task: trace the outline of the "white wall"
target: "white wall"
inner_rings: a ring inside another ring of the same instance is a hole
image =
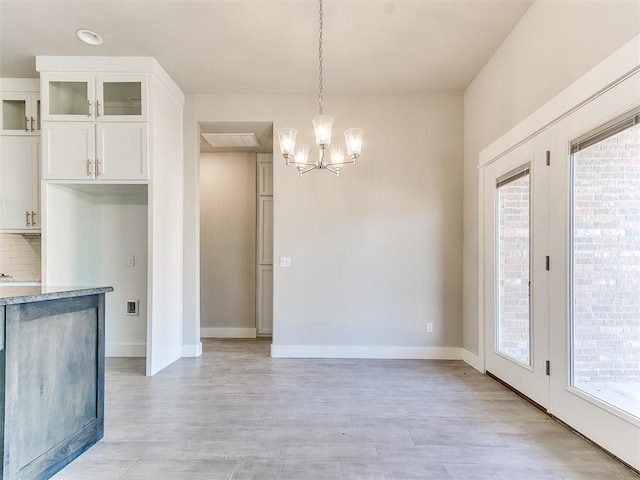
[[[45,184],[47,234],[43,243],[43,254],[47,256],[43,282],[50,285],[105,285],[113,287],[115,291],[106,295],[105,341],[106,356],[145,356],[147,320],[147,185],[105,187],[98,185],[81,185],[71,186]],[[128,299],[139,300],[139,316],[126,316],[126,303]],[[134,267],[128,266],[129,255],[135,257]]]
[[[201,306],[201,326],[204,334],[215,336],[225,334],[218,329],[252,329],[255,337],[256,316],[256,153],[203,153],[200,157],[200,190]]]
[[[365,129],[365,142],[359,166],[347,169],[337,178],[327,172],[313,172],[302,178],[276,154],[274,160],[274,348],[284,355],[289,347],[301,346],[301,354],[311,346],[339,346],[338,355],[380,356],[391,346],[395,356],[427,356],[440,353],[427,347],[457,347],[461,346],[462,252],[462,95],[442,94],[325,95],[325,113],[334,115],[336,136],[352,125]],[[296,126],[301,141],[313,144],[311,118],[317,114],[315,95],[246,95],[208,96],[188,95],[185,116],[185,304],[198,301],[198,175],[198,121],[274,121],[274,131],[283,126]],[[184,333],[185,343],[194,342],[199,322],[195,307],[185,309]],[[293,266],[286,270],[277,266],[279,256],[291,256]],[[434,322],[434,333],[426,334],[426,322]]]
[[[475,354],[479,352],[478,329],[478,180],[477,169],[479,152],[640,32],[640,1],[621,1],[537,0],[467,89],[464,98],[464,325],[463,345],[465,349]]]

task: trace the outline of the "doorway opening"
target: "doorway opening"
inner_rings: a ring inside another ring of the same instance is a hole
[[[273,218],[273,124],[269,122],[201,122],[200,127],[200,303],[201,314],[200,337],[205,338],[241,338],[272,337]]]

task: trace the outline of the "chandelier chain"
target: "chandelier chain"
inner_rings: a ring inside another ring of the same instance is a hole
[[[319,97],[318,101],[319,107],[319,114],[322,115],[323,113],[323,4],[322,0],[319,0],[319,51],[318,49],[319,57]]]

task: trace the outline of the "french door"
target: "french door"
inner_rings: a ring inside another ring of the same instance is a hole
[[[640,470],[640,71],[581,106],[526,142],[482,168],[484,268],[485,369],[527,396],[558,418],[635,468]]]
[[[551,413],[636,468],[640,470],[640,107],[640,72],[632,76],[552,126],[549,131],[552,156],[550,190],[553,213],[550,218],[550,297]]]
[[[547,135],[543,132],[495,161],[484,169],[484,237],[485,253],[484,259],[485,313],[486,323],[485,334],[486,370],[546,408],[549,404],[549,379],[546,368],[549,357],[548,284],[546,265],[548,234],[548,169],[546,165]]]

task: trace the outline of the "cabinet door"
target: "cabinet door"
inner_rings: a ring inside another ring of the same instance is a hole
[[[148,120],[147,109],[148,104],[147,97],[147,83],[145,75],[99,75],[97,81],[96,120],[101,121],[144,121]]]
[[[78,122],[44,122],[42,134],[42,167],[44,179],[85,180],[93,180],[95,170],[95,124]]]
[[[39,217],[37,208],[38,194],[36,187],[38,183],[38,177],[36,139],[27,137],[9,136],[2,136],[0,140],[0,231],[20,231],[31,230],[37,226],[33,224],[32,217]]]
[[[30,118],[31,114],[30,105],[30,93],[4,93],[0,95],[0,100],[2,104],[0,111],[0,125],[3,134],[18,135],[26,135],[31,134],[30,125]]]
[[[100,180],[143,180],[148,179],[148,123],[103,123],[96,125],[97,135],[96,178]]]
[[[45,107],[41,117],[45,121],[93,121],[95,117],[95,76],[83,74],[42,74],[41,79],[42,90],[41,91],[42,101]]]
[[[258,162],[258,195],[273,195],[273,164],[270,162]]]
[[[273,197],[269,196],[260,196],[258,206],[258,229],[257,233],[258,257],[258,262],[260,265],[273,264]]]
[[[258,289],[257,302],[257,336],[268,336],[272,335],[273,329],[273,266],[260,265],[258,268],[257,291]]]

